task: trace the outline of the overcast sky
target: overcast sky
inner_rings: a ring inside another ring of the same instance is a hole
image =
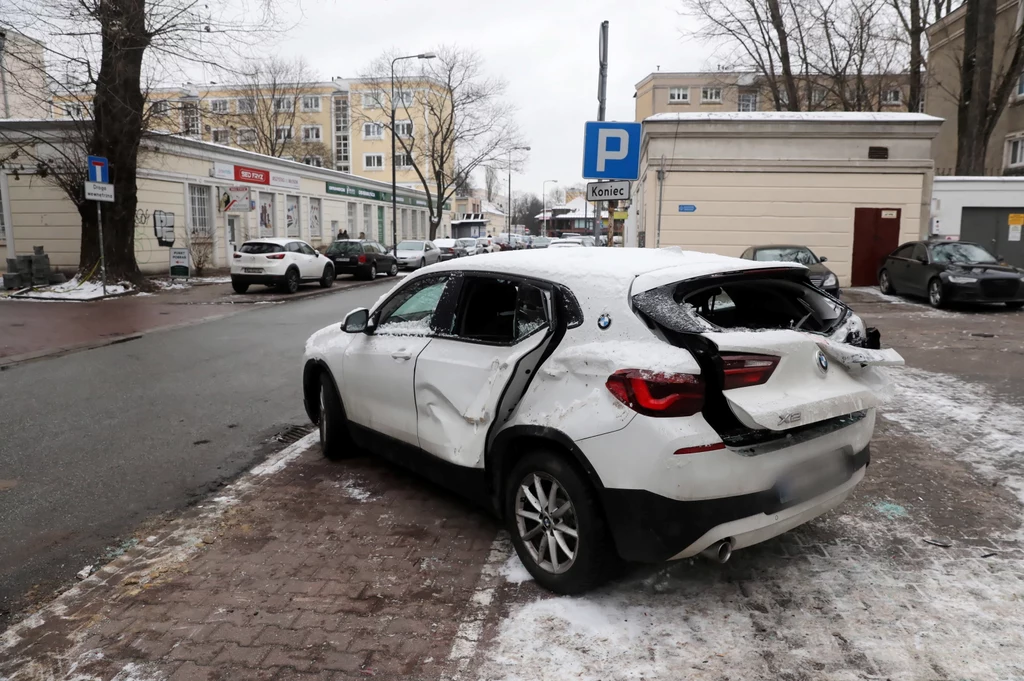
[[[540,195],[543,180],[556,179],[563,185],[581,182],[583,123],[597,118],[597,42],[601,20],[610,20],[609,80],[607,94],[607,120],[634,120],[634,85],[659,65],[662,70],[698,70],[707,66],[708,49],[681,35],[687,20],[678,15],[679,0],[432,0],[378,0],[371,2],[306,0],[300,24],[276,51],[286,57],[303,55],[322,78],[354,77],[380,52],[393,47],[411,55],[441,44],[456,44],[478,50],[489,72],[508,82],[507,96],[518,106],[517,120],[532,151],[523,173],[513,175],[513,192],[527,190]]]

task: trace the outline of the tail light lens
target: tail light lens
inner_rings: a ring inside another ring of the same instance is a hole
[[[273,260],[280,260],[284,259],[285,255],[285,253],[276,253],[275,254],[271,254],[264,256],[268,259]]]
[[[240,253],[236,252],[233,253],[233,258],[235,259],[239,259],[243,256]]]
[[[358,263],[361,264],[365,264],[367,260],[366,255],[362,254],[358,256]]]
[[[700,412],[704,404],[704,382],[699,376],[687,374],[667,374],[634,369],[616,371],[606,380],[606,387],[619,401],[638,413],[655,417],[675,417],[690,416]]]
[[[723,354],[724,383],[722,388],[726,390],[764,384],[774,372],[780,360],[778,356],[755,354]]]

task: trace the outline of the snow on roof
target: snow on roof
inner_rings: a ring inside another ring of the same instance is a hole
[[[483,213],[488,213],[500,215],[505,215],[504,211],[499,207],[495,204],[491,202],[486,200],[481,200],[481,209]]]
[[[864,123],[893,123],[932,122],[941,123],[943,119],[925,114],[905,112],[801,112],[779,111],[761,111],[757,112],[705,112],[659,113],[646,118],[644,122],[687,121],[730,122],[735,121],[786,122],[803,121],[807,122]]]

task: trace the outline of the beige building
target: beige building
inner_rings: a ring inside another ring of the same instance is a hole
[[[168,247],[158,244],[157,230],[170,223],[176,246],[184,246],[193,241],[209,241],[212,267],[228,267],[234,249],[247,239],[273,236],[302,238],[316,247],[328,244],[341,230],[356,238],[361,233],[386,245],[392,244],[390,183],[270,157],[185,137],[152,135],[145,137],[140,151],[135,246],[139,267],[148,274],[168,271]],[[8,163],[0,172],[0,262],[17,254],[31,254],[33,246],[44,246],[55,268],[77,269],[82,222],[74,205],[52,181],[39,176],[31,161],[24,164]],[[425,193],[403,188],[397,193],[397,238],[426,238],[430,227]],[[68,124],[50,121],[0,123],[0,156],[8,153],[20,139],[35,144],[38,139],[52,139],[55,145],[66,139]],[[225,195],[229,186],[247,189],[248,200],[237,201],[226,208]],[[439,230],[439,236],[451,233],[446,221]]]
[[[636,85],[635,102],[635,121],[641,121],[657,113],[730,112],[772,111],[776,109],[775,102],[770,90],[759,75],[751,72],[716,71],[700,72],[658,72],[648,75]],[[860,109],[883,111],[898,111],[906,109],[908,89],[906,76],[898,74],[869,75],[865,80],[861,97],[864,102]],[[815,82],[802,81],[797,85],[803,100],[800,110],[821,111],[841,111],[846,107],[836,93],[836,88],[823,78]],[[857,97],[847,94],[848,101],[857,101]]]
[[[957,116],[960,85],[960,64],[963,54],[965,6],[961,6],[927,29],[929,46],[928,73],[925,94],[925,109],[929,114],[943,118],[945,122],[934,142],[933,151],[937,172],[947,175],[953,174],[956,165],[957,149]],[[1017,78],[1007,106],[997,122],[988,146],[985,167],[985,175],[1000,175],[1006,172],[1024,173],[1024,73],[1020,73]],[[1020,21],[1018,13],[1024,11],[1017,0],[1000,0],[997,7],[994,65],[994,74],[1005,74],[1012,57],[1012,38]]]
[[[45,62],[44,44],[10,29],[0,29],[0,119],[44,118],[47,114],[47,103],[49,95],[42,66]]]
[[[749,246],[768,244],[802,244],[828,259],[842,286],[874,284],[878,263],[900,243],[927,235],[933,176],[930,150],[942,120],[924,114],[835,112],[754,112],[746,113],[665,113],[644,120],[639,181],[635,183],[627,226],[635,229],[637,245],[649,247],[677,245],[688,249],[739,257]]]

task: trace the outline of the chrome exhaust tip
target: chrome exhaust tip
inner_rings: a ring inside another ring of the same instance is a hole
[[[712,561],[720,564],[724,564],[730,559],[732,552],[732,539],[726,539],[715,543],[699,553],[700,555]]]

